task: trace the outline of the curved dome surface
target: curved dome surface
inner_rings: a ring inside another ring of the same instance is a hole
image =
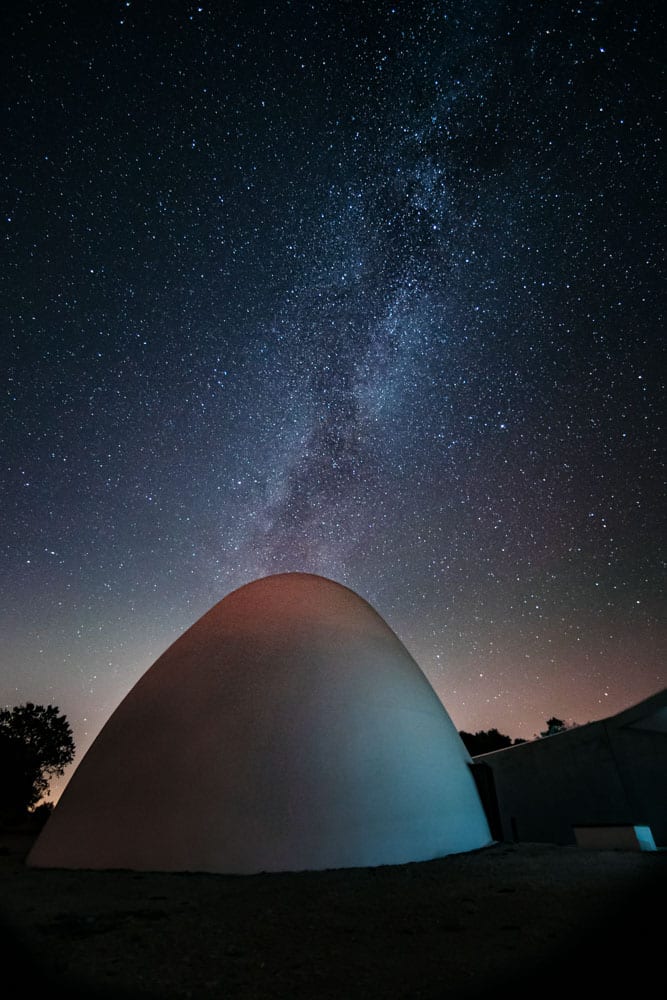
[[[144,674],[115,711],[79,765],[27,860],[33,866],[240,873],[382,865],[417,861],[478,848],[493,842],[469,766],[470,758],[454,726],[429,682],[396,635],[368,603],[346,587],[318,576],[291,573],[262,578],[229,594],[175,641]]]

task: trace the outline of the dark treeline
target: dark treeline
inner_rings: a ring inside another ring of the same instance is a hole
[[[522,744],[528,741],[521,738],[513,739],[507,735],[500,733],[496,727],[486,731],[478,731],[474,734],[464,731],[459,731],[459,735],[471,756],[476,756],[512,746]],[[570,728],[564,721],[555,716],[547,720],[547,728],[539,734],[539,738],[552,735]]]

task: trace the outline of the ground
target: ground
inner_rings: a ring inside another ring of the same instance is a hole
[[[26,833],[0,833],[0,865],[5,983],[13,967],[26,985],[51,991],[58,985],[71,997],[256,1000],[345,1000],[496,997],[545,998],[604,989],[607,998],[648,984],[662,963],[661,918],[651,913],[652,904],[662,902],[667,884],[667,856],[664,852],[596,851],[537,844],[498,844],[483,850],[421,863],[373,868],[247,876],[41,870],[26,868],[24,860],[32,840]]]

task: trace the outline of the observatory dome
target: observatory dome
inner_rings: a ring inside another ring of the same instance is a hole
[[[368,603],[346,587],[315,575],[292,573],[262,578],[229,594],[176,640],[135,685],[109,719],[79,765],[28,858],[30,865],[45,867],[246,873],[381,865],[417,861],[479,848],[492,841],[463,743],[435,691],[396,635]]]

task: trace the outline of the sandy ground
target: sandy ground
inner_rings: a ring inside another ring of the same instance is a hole
[[[12,968],[37,989],[63,988],[69,997],[135,998],[294,998],[355,1000],[359,998],[458,998],[500,996],[545,998],[589,992],[607,997],[637,995],[663,966],[665,890],[667,886],[667,852],[600,851],[532,844],[501,844],[476,852],[422,863],[377,868],[247,876],[44,870],[28,869],[23,862],[32,841],[28,835],[0,835],[0,878],[4,984]]]

